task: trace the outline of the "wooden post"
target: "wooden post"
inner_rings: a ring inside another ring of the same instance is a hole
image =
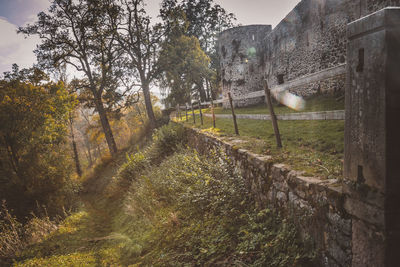
[[[216,122],[214,110],[213,99],[211,94],[211,106],[212,116],[213,124],[213,128],[216,128]]]
[[[228,92],[228,96],[231,108],[234,125],[235,131],[236,136],[237,135],[239,135],[238,124],[237,126],[236,116],[234,110],[233,103],[232,99],[231,94],[232,93]]]
[[[186,118],[186,122],[188,122],[188,116],[187,107],[187,103],[185,103],[185,112]]]
[[[266,79],[264,79],[264,85],[265,97],[267,101],[268,106],[270,113],[271,119],[273,126],[275,134],[277,146],[278,148],[282,148],[282,144],[279,130],[277,120],[272,104],[270,90],[268,87],[268,84]]]
[[[201,103],[200,96],[198,100],[198,105],[201,122],[201,125],[203,125],[203,119],[201,107]]]
[[[193,121],[193,123],[196,124],[195,115],[193,107],[193,105],[191,102],[191,106]]]

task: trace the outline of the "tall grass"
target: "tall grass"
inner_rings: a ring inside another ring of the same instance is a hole
[[[4,266],[10,264],[14,258],[18,257],[19,255],[28,245],[39,242],[46,236],[57,229],[57,221],[51,220],[47,214],[44,216],[39,217],[32,213],[31,219],[25,224],[20,223],[15,216],[13,216],[7,208],[5,200],[3,201],[0,210],[0,266]]]
[[[314,252],[309,245],[305,246],[298,240],[295,228],[289,221],[282,220],[278,214],[269,210],[256,210],[252,196],[246,186],[243,178],[224,154],[218,151],[212,151],[209,156],[205,157],[190,149],[177,145],[171,147],[165,140],[179,140],[180,125],[167,127],[157,133],[153,143],[145,153],[139,152],[127,161],[135,177],[125,195],[122,208],[114,220],[113,228],[118,230],[118,235],[121,241],[121,256],[124,264],[135,264],[139,266],[290,266],[305,266],[312,263]],[[155,157],[156,151],[163,160],[159,165],[150,159]],[[141,164],[147,158],[146,165]],[[127,165],[123,165],[123,170],[127,169]],[[125,177],[126,172],[119,172]],[[165,155],[167,150],[169,155]]]

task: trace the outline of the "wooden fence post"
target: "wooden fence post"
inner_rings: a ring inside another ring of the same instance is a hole
[[[192,101],[191,103],[191,107],[193,120],[193,123],[196,124],[195,115]]]
[[[188,122],[188,116],[187,107],[187,103],[185,103],[185,112],[186,118],[186,122]]]
[[[216,128],[216,120],[214,110],[213,99],[211,95],[211,106],[212,116],[213,124],[213,128]]]
[[[203,119],[201,107],[201,103],[200,96],[198,100],[198,105],[201,122],[201,125],[203,125]]]
[[[231,94],[232,93],[228,92],[228,96],[231,108],[234,125],[235,131],[236,136],[237,135],[239,135],[238,124],[237,126],[236,116],[234,110],[233,103],[232,99]]]
[[[264,85],[265,97],[267,101],[268,106],[270,113],[271,119],[273,126],[276,139],[277,146],[278,148],[282,148],[282,145],[281,138],[278,126],[277,120],[272,104],[270,90],[268,87],[268,84],[266,79],[264,79]]]

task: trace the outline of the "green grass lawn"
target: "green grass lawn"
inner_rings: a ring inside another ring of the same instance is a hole
[[[238,119],[238,126],[240,135],[240,139],[244,140],[243,144],[237,145],[255,153],[273,155],[276,162],[285,163],[292,167],[294,170],[305,171],[305,175],[312,176],[319,176],[325,178],[342,178],[342,166],[344,146],[344,121],[278,121],[280,131],[283,145],[283,149],[276,149],[276,143],[271,121],[252,120]],[[193,124],[192,115],[187,123],[184,116],[181,120],[186,126],[200,128],[227,139],[230,137],[235,136],[233,122],[231,119],[216,118],[216,129],[212,128],[212,118],[204,117],[204,125],[200,125],[200,117],[196,114],[196,125]]]
[[[294,110],[282,105],[277,105],[279,104],[274,105],[274,110],[276,114],[280,114],[302,112],[322,111],[333,110],[344,110],[344,99],[337,101],[334,97],[328,96],[318,96],[309,99],[305,99],[306,103],[304,110],[298,111]],[[241,108],[236,108],[235,110],[236,114],[269,114],[268,106],[264,105],[259,105],[257,106]],[[231,109],[225,109],[221,107],[215,107],[214,110],[215,114],[231,114]],[[202,111],[206,113],[211,113],[211,108],[207,108]],[[197,109],[194,113],[200,113]]]

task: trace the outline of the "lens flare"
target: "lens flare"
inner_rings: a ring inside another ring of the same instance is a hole
[[[252,58],[256,56],[256,49],[255,47],[251,47],[249,48],[248,48],[247,52],[247,56],[250,58]]]
[[[272,93],[277,100],[278,101],[282,104],[288,107],[297,111],[299,111],[304,110],[305,106],[305,101],[302,97],[298,96],[286,91],[282,92],[276,92],[272,91]]]

